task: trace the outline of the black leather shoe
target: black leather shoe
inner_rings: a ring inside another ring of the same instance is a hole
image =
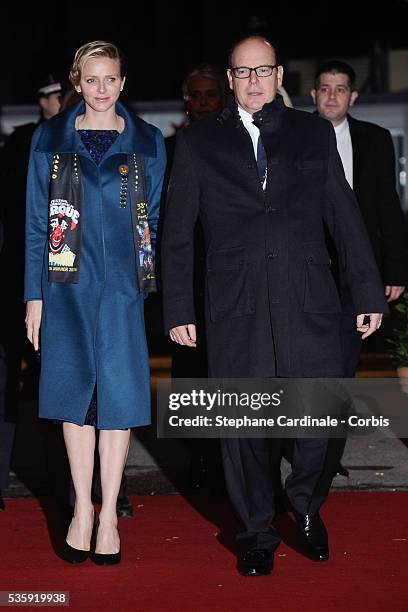
[[[326,528],[319,514],[311,515],[302,515],[296,512],[294,513],[297,524],[299,536],[304,549],[308,556],[315,561],[325,561],[329,559],[328,537]]]
[[[349,473],[348,469],[344,467],[340,462],[337,467],[336,475],[340,475],[348,478],[349,477]]]
[[[273,552],[265,549],[252,549],[241,554],[238,560],[238,571],[245,576],[261,576],[268,575],[271,573],[273,566]]]
[[[0,511],[4,511],[5,509],[5,504],[0,490]]]
[[[117,516],[123,518],[129,518],[133,517],[133,507],[129,499],[126,496],[122,498],[118,498],[117,503]]]

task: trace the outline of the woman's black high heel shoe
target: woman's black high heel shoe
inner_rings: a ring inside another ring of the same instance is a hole
[[[64,560],[68,562],[73,564],[85,562],[90,555],[90,551],[80,550],[82,549],[77,549],[71,546],[65,541],[64,545],[63,556]]]
[[[91,555],[91,559],[95,564],[100,565],[112,565],[120,563],[121,559],[121,552],[120,550],[116,553],[99,553],[93,552]],[[95,537],[95,545],[96,543],[96,538],[99,525],[99,520],[96,526]]]
[[[72,564],[82,563],[87,560],[90,555],[91,551],[89,550],[84,550],[75,548],[69,545],[65,539],[64,546],[63,555],[63,559]],[[93,534],[95,530],[95,519],[94,517]],[[91,541],[92,543],[93,533],[91,537]]]

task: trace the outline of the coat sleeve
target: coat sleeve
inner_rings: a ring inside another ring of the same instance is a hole
[[[191,154],[182,129],[178,133],[173,165],[169,183],[166,205],[164,216],[161,265],[162,275],[164,329],[167,331],[177,326],[190,324],[196,322],[194,303],[193,281],[194,255],[194,230],[199,208],[199,190],[198,181],[194,171]]]
[[[376,152],[379,162],[377,170],[377,207],[379,223],[383,280],[385,285],[408,285],[408,238],[406,230],[404,217],[396,189],[395,170],[395,154],[391,135],[388,130],[380,130],[377,137],[378,147]]]
[[[160,210],[161,195],[166,164],[166,153],[163,136],[158,129],[156,132],[156,149],[157,153],[155,158],[148,158],[146,165],[146,174],[148,181],[147,193],[149,226],[152,249],[154,254],[156,253],[157,233],[157,229]]]
[[[40,126],[33,135],[29,164],[27,182],[26,215],[26,242],[25,265],[25,280],[24,301],[43,299],[41,284],[45,252],[48,241],[48,214],[49,200],[50,164],[47,154],[35,150],[41,133],[42,126]]]
[[[341,271],[350,290],[354,306],[354,310],[357,314],[368,313],[388,313],[389,309],[385,298],[383,286],[363,219],[353,192],[346,180],[342,164],[337,149],[334,129],[329,124],[329,147],[325,202],[325,219],[330,233],[336,245]]]

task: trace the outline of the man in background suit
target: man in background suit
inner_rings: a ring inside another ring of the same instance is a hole
[[[0,339],[2,346],[1,367],[4,375],[3,406],[0,410],[0,509],[5,506],[1,496],[1,489],[7,488],[15,428],[17,402],[23,397],[31,399],[37,395],[38,367],[36,357],[26,338],[25,319],[25,306],[23,302],[24,267],[25,243],[24,239],[25,217],[26,179],[32,134],[39,124],[57,114],[60,108],[62,86],[50,74],[40,79],[36,95],[39,113],[38,120],[17,127],[6,140],[0,152],[0,175],[2,187],[0,213],[4,229],[4,247],[0,261],[1,278],[6,287],[1,304]],[[22,360],[26,366],[22,371]]]
[[[385,294],[388,302],[396,301],[403,292],[408,282],[408,238],[404,225],[404,218],[396,188],[395,165],[395,154],[391,135],[389,131],[375,124],[355,119],[348,114],[349,109],[354,105],[358,97],[355,70],[345,62],[330,59],[319,67],[315,76],[315,85],[311,92],[318,114],[331,122],[335,130],[337,145],[347,180],[355,195],[363,217],[383,281]],[[341,335],[345,376],[354,377],[357,368],[362,343],[361,336],[355,329],[355,313],[350,293],[340,275],[339,281],[343,308]],[[348,471],[339,464],[345,445],[345,439],[331,439],[328,452],[333,454],[326,466],[332,466],[332,472],[325,475],[325,486],[330,487],[332,478],[336,471],[346,476]]]
[[[182,94],[185,105],[186,121],[184,125],[205,119],[211,114],[222,109],[225,103],[228,82],[225,73],[219,71],[216,67],[203,62],[187,74],[182,83]],[[187,477],[188,488],[197,491],[206,489],[215,494],[221,494],[224,489],[220,448],[218,440],[197,438],[183,440],[190,452],[190,459]],[[172,378],[206,378],[208,374],[206,346],[204,340],[197,349],[193,351],[188,347],[172,343],[172,363],[171,374]],[[204,337],[204,297],[205,275],[204,248],[201,224],[197,222],[195,230],[194,272],[194,284],[195,306],[197,318],[197,327],[201,336]],[[168,181],[173,161],[177,133],[165,139],[167,157],[166,184]]]

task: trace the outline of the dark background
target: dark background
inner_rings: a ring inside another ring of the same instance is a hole
[[[31,8],[36,20],[20,23],[8,8],[4,10],[1,25],[2,68],[0,104],[31,104],[36,89],[46,73],[51,72],[59,79],[65,80],[75,51],[81,44],[97,39],[109,39],[116,43],[125,54],[128,64],[127,98],[131,101],[180,99],[180,85],[186,73],[199,62],[207,61],[225,69],[229,48],[235,39],[251,31],[260,31],[268,35],[278,47],[283,63],[293,58],[313,59],[317,62],[332,57],[348,58],[358,56],[370,57],[377,64],[385,61],[387,49],[408,48],[408,0],[390,0],[386,2],[322,2],[306,3],[288,2],[280,5],[273,0],[267,3],[257,2],[255,9],[240,9],[236,4],[209,1],[201,4],[154,1],[147,5],[133,3],[102,5],[90,8],[79,3]],[[296,96],[296,80],[288,79],[285,84],[290,93]]]

